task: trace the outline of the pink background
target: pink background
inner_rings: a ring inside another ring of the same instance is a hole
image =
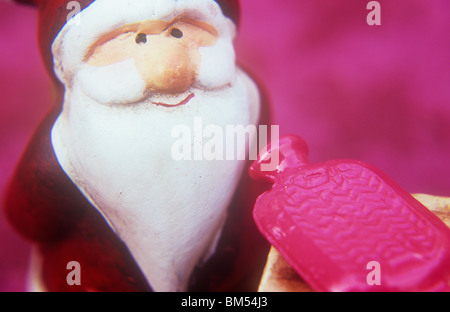
[[[410,0],[380,1],[382,11],[381,26],[368,26],[366,22],[368,0],[282,0],[243,0],[242,5],[242,20],[237,45],[239,60],[262,80],[271,98],[275,125],[280,125],[281,134],[295,133],[303,136],[310,145],[311,160],[315,162],[338,158],[352,158],[369,162],[387,173],[408,191],[450,196],[450,22],[448,15],[450,4],[449,0]],[[3,198],[5,186],[20,155],[37,124],[49,108],[52,96],[50,91],[51,83],[40,60],[35,37],[36,12],[31,8],[14,5],[0,0],[0,189]],[[1,216],[0,221],[0,291],[25,291],[25,279],[29,254],[29,245],[14,233]]]

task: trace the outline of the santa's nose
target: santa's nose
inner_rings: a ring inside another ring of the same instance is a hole
[[[157,35],[147,35],[144,33],[137,33],[135,41],[138,46],[138,51],[134,59],[136,68],[142,78],[145,82],[148,91],[158,93],[181,93],[187,90],[193,83],[195,79],[198,60],[199,56],[196,47],[191,47],[176,40],[177,38],[173,36]],[[174,34],[181,36],[183,34]]]

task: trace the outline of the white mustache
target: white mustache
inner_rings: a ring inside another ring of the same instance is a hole
[[[144,100],[146,87],[144,82],[139,75],[135,67],[133,59],[129,59],[124,61],[106,66],[98,67],[90,66],[86,64],[81,68],[75,76],[75,87],[79,86],[85,95],[98,102],[104,104],[128,104],[138,102]]]
[[[190,94],[195,93],[195,90],[217,90],[232,85],[236,78],[236,73],[235,54],[232,45],[226,40],[219,40],[215,46],[200,48],[200,51],[202,59],[198,75],[191,88],[181,94],[171,95],[151,93],[146,90],[146,85],[136,69],[136,65],[133,59],[128,59],[124,61],[109,65],[100,67],[91,66],[87,64],[83,64],[81,68],[74,76],[74,86],[79,86],[84,94],[97,102],[107,105],[118,104],[131,104],[141,102],[163,102],[169,104],[174,104],[180,102]]]
[[[201,89],[215,89],[220,88],[232,83],[236,78],[236,60],[234,48],[231,41],[220,38],[214,46],[210,47],[200,47],[199,51],[201,55],[201,62],[198,76],[194,85]]]

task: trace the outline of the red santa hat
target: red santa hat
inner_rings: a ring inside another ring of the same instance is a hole
[[[75,1],[67,0],[15,0],[16,2],[34,5],[39,7],[39,41],[41,52],[49,72],[53,75],[54,64],[58,65],[60,56],[52,56],[52,52],[58,51],[65,56],[70,56],[73,62],[80,61],[88,45],[104,32],[126,24],[148,19],[161,19],[168,20],[178,14],[185,13],[196,15],[195,17],[211,24],[217,28],[219,32],[226,36],[234,36],[235,28],[239,24],[240,13],[239,0],[79,0]],[[80,9],[80,13],[74,16],[79,20],[70,22],[68,18],[72,17],[76,9]]]

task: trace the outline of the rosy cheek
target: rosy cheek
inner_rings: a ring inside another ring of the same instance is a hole
[[[135,53],[136,47],[135,37],[133,33],[129,33],[120,36],[117,38],[108,41],[102,44],[92,48],[92,54],[87,56],[87,64],[94,66],[104,66],[116,63],[132,58]]]

